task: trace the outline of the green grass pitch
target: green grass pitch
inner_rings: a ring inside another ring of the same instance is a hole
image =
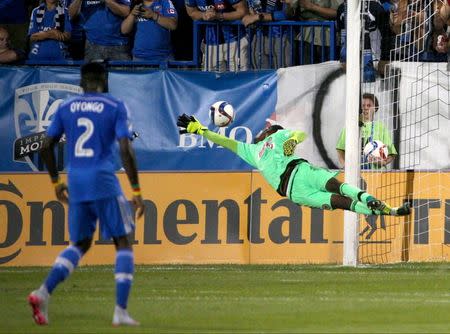
[[[180,265],[154,266],[137,266],[129,307],[130,314],[142,323],[139,328],[113,328],[111,324],[114,301],[113,266],[79,267],[69,279],[57,288],[51,299],[49,312],[50,326],[39,327],[34,324],[26,298],[29,292],[39,286],[49,268],[14,268],[0,267],[0,333],[242,333],[359,332],[397,332],[450,333],[450,263],[426,263],[377,266],[351,268],[339,266],[305,265],[209,265],[200,266]]]

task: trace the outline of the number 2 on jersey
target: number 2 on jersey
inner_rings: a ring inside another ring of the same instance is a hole
[[[81,117],[77,121],[77,126],[79,127],[83,127],[85,128],[84,132],[80,135],[75,144],[75,156],[78,157],[90,157],[94,156],[94,150],[90,148],[85,148],[84,145],[90,138],[92,135],[94,131],[94,125],[92,121],[90,119]]]

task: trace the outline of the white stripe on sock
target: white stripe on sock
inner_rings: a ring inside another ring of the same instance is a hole
[[[57,257],[55,261],[55,264],[57,264],[61,265],[65,267],[69,270],[69,274],[70,272],[71,274],[74,269],[74,266],[72,262],[69,260],[65,258],[61,257]]]
[[[116,273],[115,276],[115,280],[128,280],[132,281],[133,279],[133,274],[125,273]]]
[[[118,250],[117,253],[117,257],[120,256],[127,256],[133,258],[133,251],[131,250],[125,249],[121,249],[123,250]]]

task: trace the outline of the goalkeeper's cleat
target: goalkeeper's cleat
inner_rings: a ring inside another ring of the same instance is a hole
[[[48,325],[48,309],[49,295],[47,291],[45,291],[41,288],[30,293],[28,297],[28,302],[32,309],[33,314],[33,318],[36,324],[41,325]]]
[[[399,216],[405,216],[410,214],[411,212],[410,204],[407,202],[402,205],[402,206],[395,208],[392,209],[393,213],[392,215]]]
[[[294,152],[297,144],[298,144],[298,141],[294,138],[290,138],[284,142],[283,145],[284,156],[289,156],[293,155]]]
[[[140,323],[132,318],[131,318],[126,309],[124,309],[116,304],[113,317],[112,325],[116,327],[121,326],[138,326],[141,324]]]
[[[379,213],[381,215],[392,215],[392,209],[385,203],[372,197],[372,198],[369,199],[367,203],[368,208],[375,212]]]

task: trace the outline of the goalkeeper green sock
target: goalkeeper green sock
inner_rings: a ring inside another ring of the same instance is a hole
[[[340,190],[340,194],[349,197],[353,200],[355,201],[359,201],[363,203],[367,203],[368,200],[373,197],[369,194],[357,187],[350,185],[346,183],[342,183],[339,190]]]
[[[370,209],[363,203],[359,201],[355,200],[351,203],[350,210],[357,213],[367,215],[371,215],[375,213]]]

